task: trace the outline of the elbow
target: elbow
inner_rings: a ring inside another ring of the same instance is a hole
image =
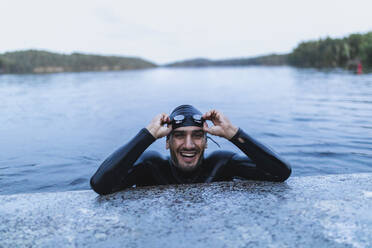
[[[98,183],[94,176],[90,179],[90,185],[91,187],[97,194],[102,195],[106,195],[111,193],[111,191],[109,191],[104,187]]]
[[[288,163],[285,169],[283,169],[283,170],[277,177],[277,181],[282,182],[286,181],[290,176],[292,172],[291,166]]]

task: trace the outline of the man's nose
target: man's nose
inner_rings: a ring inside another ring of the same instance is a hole
[[[186,137],[185,144],[185,148],[187,149],[191,149],[195,147],[195,145],[191,136],[192,135],[187,135]]]

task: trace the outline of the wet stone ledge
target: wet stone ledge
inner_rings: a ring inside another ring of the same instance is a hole
[[[102,197],[90,191],[5,195],[0,196],[0,247],[372,247],[372,174],[341,175],[306,177],[294,177],[283,183],[277,183],[250,181],[187,185],[176,185],[130,189],[122,192]]]

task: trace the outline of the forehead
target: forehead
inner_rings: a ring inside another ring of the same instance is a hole
[[[185,127],[180,127],[173,130],[173,132],[179,131],[182,132],[191,132],[196,131],[203,130],[203,128],[195,126],[187,126]]]

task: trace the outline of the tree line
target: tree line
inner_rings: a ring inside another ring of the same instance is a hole
[[[288,64],[288,54],[279,55],[277,54],[272,54],[268,55],[260,56],[248,58],[237,58],[229,59],[215,60],[211,60],[203,58],[200,58],[182,61],[171,63],[164,66],[171,67],[197,67],[220,66],[245,66],[260,65],[273,66],[284,65]]]
[[[337,67],[353,69],[359,62],[365,67],[372,67],[372,31],[365,34],[360,34],[358,33],[349,35],[348,37],[336,39],[326,38],[313,41],[302,42],[288,55],[288,62],[290,65],[302,67],[311,67],[322,68]]]
[[[210,60],[201,58],[177,62],[169,64],[166,66],[175,67],[188,67],[223,66],[238,66],[261,65],[289,65],[297,67],[333,68],[337,67],[355,70],[360,62],[364,68],[372,68],[372,32],[364,34],[352,34],[347,37],[338,39],[327,38],[311,41],[301,42],[291,53],[278,55],[274,54],[249,58],[238,58],[223,60]]]
[[[69,55],[37,50],[27,50],[25,51],[19,51],[0,54],[0,73],[36,73],[59,72],[69,71],[73,72],[88,71],[97,71],[118,70],[137,69],[155,67],[155,64],[139,58],[112,56],[88,55],[89,54],[74,53]]]
[[[299,67],[332,68],[338,67],[354,70],[360,62],[364,68],[372,69],[372,31],[364,34],[355,33],[343,38],[339,38],[333,39],[328,37],[324,39],[302,42],[290,53],[281,55],[273,54],[249,58],[238,58],[219,60],[212,60],[201,58],[177,62],[165,65],[172,67],[191,67],[214,66],[238,66],[261,65],[289,65]],[[156,67],[157,65],[148,61],[138,58],[92,55],[78,53],[74,53],[69,55],[36,50],[27,50],[0,54],[0,73],[41,73],[71,71],[75,72],[84,71],[98,71],[117,70],[138,69]]]

